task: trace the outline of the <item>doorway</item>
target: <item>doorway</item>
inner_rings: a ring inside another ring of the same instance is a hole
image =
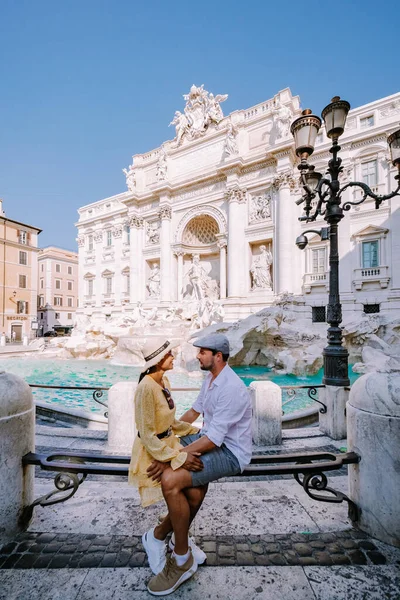
[[[11,329],[11,341],[14,342],[21,342],[22,340],[22,324],[12,324]],[[15,331],[15,336],[14,334]]]

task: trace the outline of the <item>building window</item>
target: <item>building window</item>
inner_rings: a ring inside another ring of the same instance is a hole
[[[130,292],[130,275],[128,272],[125,277],[125,291],[128,295]]]
[[[312,321],[315,322],[326,322],[326,307],[324,306],[314,306],[316,307],[312,307]]]
[[[68,320],[72,320],[72,313],[67,313],[67,318]]]
[[[68,266],[68,274],[71,275],[72,275],[72,267],[70,266]]]
[[[41,279],[40,282],[40,288],[43,289],[44,287],[44,279]]]
[[[67,302],[67,306],[69,307],[73,307],[73,299],[72,297],[68,297]]]
[[[112,246],[112,232],[111,230],[107,230],[106,235],[106,246]]]
[[[26,288],[27,286],[26,287],[27,280],[26,275],[19,275],[19,288]]]
[[[105,278],[106,287],[105,292],[107,294],[111,294],[112,292],[112,282],[113,278],[110,276]]]
[[[362,268],[370,268],[379,266],[379,250],[378,245],[379,243],[377,239],[373,241],[367,241],[362,243]]]
[[[130,227],[129,225],[125,225],[125,240],[126,244],[130,245]]]
[[[26,245],[27,243],[27,232],[25,231],[20,231],[19,234],[19,243],[22,244]]]
[[[68,291],[72,291],[73,287],[72,285],[72,281],[68,281],[67,286]]]
[[[57,279],[55,281],[55,288],[57,289],[61,289],[61,280]]]
[[[56,264],[56,272],[59,273],[61,272],[61,268],[60,264]]]
[[[26,301],[17,301],[17,314],[28,314],[28,302]]]
[[[23,251],[19,251],[19,264],[23,265],[27,265],[27,252]]]
[[[361,171],[362,181],[370,187],[377,185],[377,160],[370,160],[372,161],[363,162],[361,165]]]
[[[58,320],[60,319],[60,313],[56,312],[55,315],[55,319]]]
[[[44,265],[42,262],[41,267],[41,272],[45,271],[44,270]]]
[[[325,247],[312,250],[312,273],[325,273],[326,267],[325,268],[326,262],[326,248]]]
[[[44,296],[39,296],[38,299],[38,307],[41,308],[39,307],[44,307]]]
[[[62,306],[62,297],[55,296],[54,299],[54,305],[57,306]]]
[[[364,304],[363,307],[363,312],[366,314],[370,314],[379,313],[380,311],[380,305],[378,304]]]
[[[44,317],[44,313],[42,311],[40,314],[40,318],[42,321]]]
[[[360,119],[360,125],[362,129],[367,128],[373,127],[374,125],[374,117],[373,115],[369,115],[369,116],[361,118]]]
[[[93,280],[91,279],[90,278],[87,282],[88,297],[93,295]]]
[[[93,251],[93,235],[89,235],[88,238],[88,251]]]

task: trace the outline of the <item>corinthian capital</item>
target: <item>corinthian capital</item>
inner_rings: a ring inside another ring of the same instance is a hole
[[[99,243],[102,242],[103,238],[103,232],[100,230],[96,231],[95,231],[94,235],[94,239],[95,243]]]
[[[113,230],[113,237],[118,238],[122,237],[123,230],[123,226],[120,224],[119,224],[115,226]]]
[[[289,188],[293,191],[295,189],[297,182],[291,170],[277,174],[279,175],[274,179],[273,184],[274,188],[278,190],[284,188]]]
[[[78,244],[78,247],[84,247],[85,243],[85,237],[83,236],[78,236],[77,240]]]
[[[136,215],[135,215],[129,218],[131,219],[129,221],[130,227],[134,227],[138,229],[142,227],[143,227],[143,218]]]
[[[168,205],[162,205],[164,206],[160,206],[158,213],[159,217],[161,220],[166,219],[170,220],[171,219],[172,211],[170,206]]]
[[[236,202],[241,203],[246,201],[246,195],[247,191],[246,188],[241,188],[237,186],[236,187],[229,189],[225,192],[225,198],[226,198],[228,202]]]

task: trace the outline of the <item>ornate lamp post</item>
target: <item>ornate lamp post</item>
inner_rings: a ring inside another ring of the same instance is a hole
[[[348,353],[342,344],[342,331],[340,325],[342,318],[342,310],[339,293],[338,224],[352,205],[361,204],[369,197],[374,199],[376,209],[383,201],[398,195],[400,188],[400,129],[388,137],[388,141],[393,165],[397,167],[398,173],[395,178],[399,182],[395,191],[387,195],[379,196],[372,191],[369,186],[361,182],[350,182],[340,188],[339,175],[343,170],[341,158],[337,156],[341,148],[337,141],[344,131],[347,116],[351,104],[335,96],[329,105],[325,107],[322,113],[327,135],[333,141],[329,152],[333,155],[328,164],[327,174],[324,176],[314,170],[314,166],[308,164],[308,159],[314,151],[315,140],[322,123],[320,118],[307,109],[291,124],[291,132],[295,141],[296,153],[299,158],[300,181],[305,193],[296,203],[305,203],[305,214],[298,220],[308,222],[315,221],[319,215],[323,216],[329,227],[306,231],[296,239],[296,245],[303,250],[308,243],[307,233],[316,233],[324,240],[330,240],[329,267],[329,300],[327,310],[328,332],[327,336],[328,344],[323,352],[324,360],[324,385],[348,386],[350,382],[348,376]],[[342,206],[342,195],[346,189],[355,186],[361,188],[364,193],[362,199],[355,202],[345,201]],[[316,198],[316,207],[311,205]]]

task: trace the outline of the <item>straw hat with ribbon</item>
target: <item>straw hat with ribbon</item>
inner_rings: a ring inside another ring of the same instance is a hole
[[[180,344],[179,340],[174,339],[168,340],[158,337],[148,338],[145,342],[142,351],[145,362],[142,372],[144,372],[153,366],[157,365],[172,349],[176,348]]]

